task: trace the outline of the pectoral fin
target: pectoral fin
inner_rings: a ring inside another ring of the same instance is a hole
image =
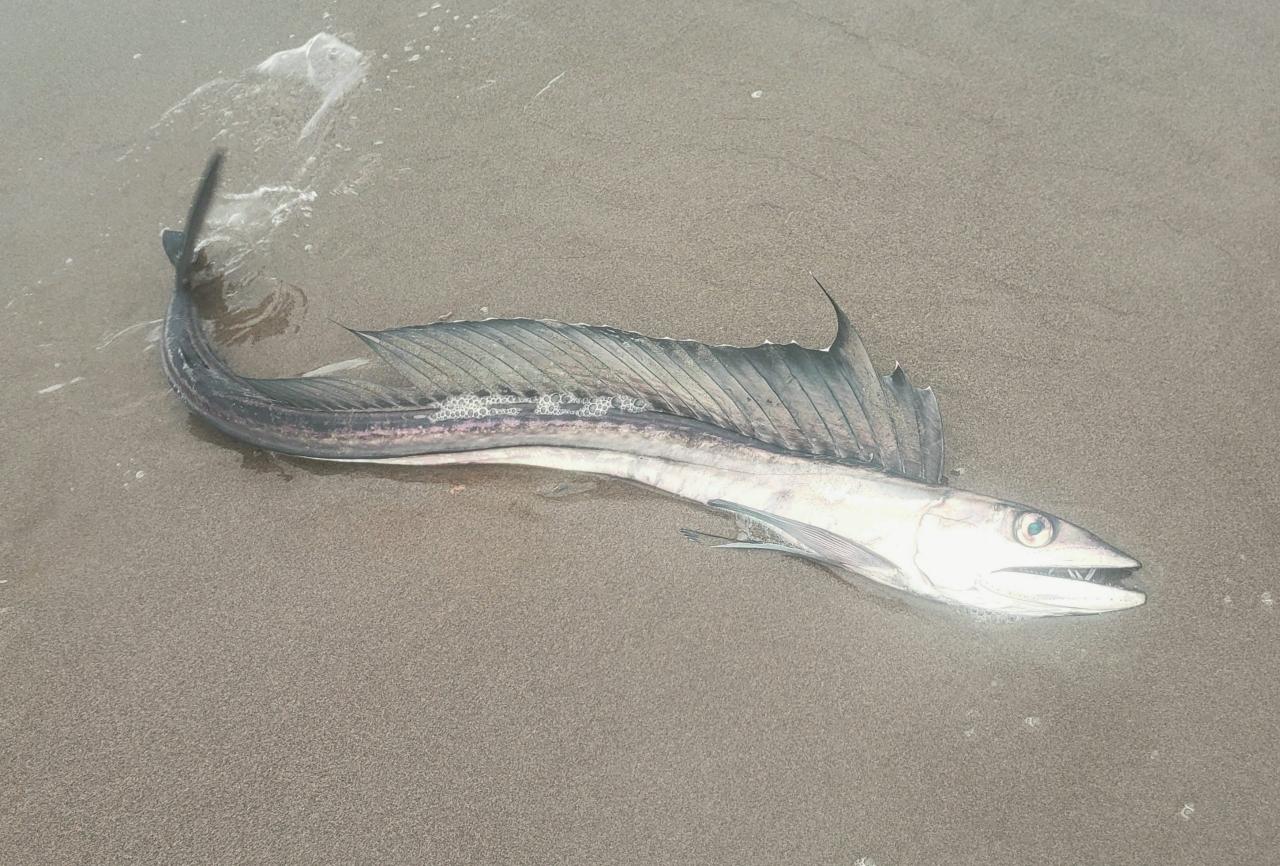
[[[727,537],[706,533],[696,530],[685,528],[681,528],[680,533],[687,539],[701,545],[715,547],[723,547],[740,541]]]
[[[686,528],[680,530],[681,534],[695,543],[720,549],[729,549],[770,551],[803,558],[821,564],[830,565],[811,551],[778,542],[769,542],[757,541],[745,538],[733,539]],[[836,577],[845,580],[837,572]]]
[[[740,549],[772,550],[802,557],[857,573],[881,583],[897,587],[905,586],[905,580],[893,563],[861,545],[821,528],[724,500],[717,499],[707,503],[712,507],[760,522],[794,541],[795,547],[781,543],[740,540],[716,546]],[[690,531],[684,531],[688,538]]]
[[[725,549],[767,550],[814,559],[814,554],[807,550],[778,542],[767,542],[744,538],[735,539],[685,528],[680,530],[681,534],[689,540],[701,545]]]

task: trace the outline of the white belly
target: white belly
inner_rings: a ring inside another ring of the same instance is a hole
[[[609,450],[547,446],[524,446],[349,462],[366,462],[426,466],[469,464],[521,465],[603,475],[635,481],[703,505],[716,500],[724,500],[821,528],[854,541],[896,564],[911,583],[915,583],[915,530],[921,514],[941,496],[942,488],[919,484],[856,467],[747,447],[723,446],[704,449],[674,449],[666,456],[640,455]]]

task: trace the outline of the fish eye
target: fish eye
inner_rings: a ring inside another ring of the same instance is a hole
[[[1051,542],[1056,534],[1053,522],[1050,517],[1034,512],[1022,512],[1017,516],[1014,526],[1014,535],[1017,541],[1025,546],[1035,548],[1043,547]]]

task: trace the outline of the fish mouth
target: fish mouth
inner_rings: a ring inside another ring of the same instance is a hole
[[[1133,565],[1086,567],[1013,568],[990,572],[978,581],[984,589],[1010,600],[1022,613],[1033,615],[1064,615],[1098,613],[1127,609],[1143,604],[1146,599],[1145,593],[1125,585],[1140,566],[1135,560],[1127,560]]]
[[[1021,568],[1007,570],[1028,574],[1032,574],[1064,579],[1081,581],[1115,587],[1121,586],[1124,580],[1131,578],[1137,570],[1137,566],[1125,568],[1107,567],[1073,568]]]

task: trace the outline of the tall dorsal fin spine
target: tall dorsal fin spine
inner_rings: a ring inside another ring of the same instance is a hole
[[[904,468],[887,399],[864,344],[845,312],[815,276],[814,280],[832,305],[837,321],[836,335],[827,351],[839,356],[855,375],[848,381],[858,399],[876,440],[882,466],[887,471],[902,475]]]

